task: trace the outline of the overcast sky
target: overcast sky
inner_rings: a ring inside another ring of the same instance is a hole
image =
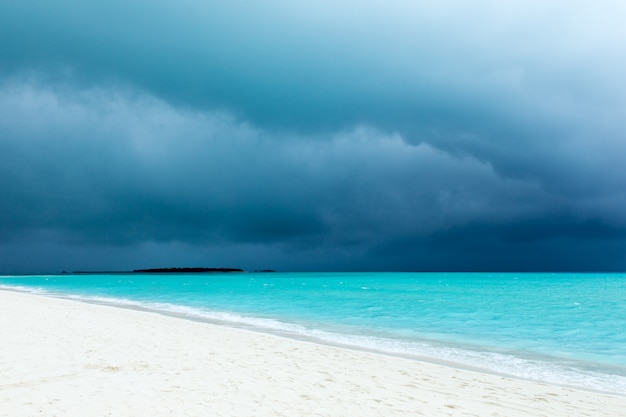
[[[0,15],[0,273],[57,272],[64,270],[122,270],[153,267],[198,266],[288,270],[622,270],[626,269],[626,3],[621,0],[433,1],[409,0],[223,1],[205,0],[1,0]]]

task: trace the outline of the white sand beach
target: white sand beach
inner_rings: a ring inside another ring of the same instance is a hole
[[[584,391],[463,370],[406,359],[328,346],[144,312],[8,291],[0,291],[0,417],[63,416],[89,417],[116,416],[150,417],[167,416],[387,416],[626,416],[626,397]]]

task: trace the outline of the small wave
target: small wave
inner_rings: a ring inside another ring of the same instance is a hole
[[[0,285],[0,290],[28,293],[39,295],[52,295],[52,293],[41,288],[21,286],[15,285]]]

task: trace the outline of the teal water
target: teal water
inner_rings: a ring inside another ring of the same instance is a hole
[[[30,276],[9,276],[0,278],[0,287],[131,307],[138,307],[186,317],[313,341],[429,360],[523,378],[622,394],[626,394],[626,274],[536,274],[415,273],[242,273],[238,274],[198,274],[164,275],[120,274]]]

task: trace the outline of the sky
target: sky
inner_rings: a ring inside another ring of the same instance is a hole
[[[196,266],[299,271],[626,271],[626,3],[620,0],[441,1],[403,0],[336,1],[92,0],[2,0],[0,10],[0,273],[41,273],[84,270],[128,270],[138,268]]]

